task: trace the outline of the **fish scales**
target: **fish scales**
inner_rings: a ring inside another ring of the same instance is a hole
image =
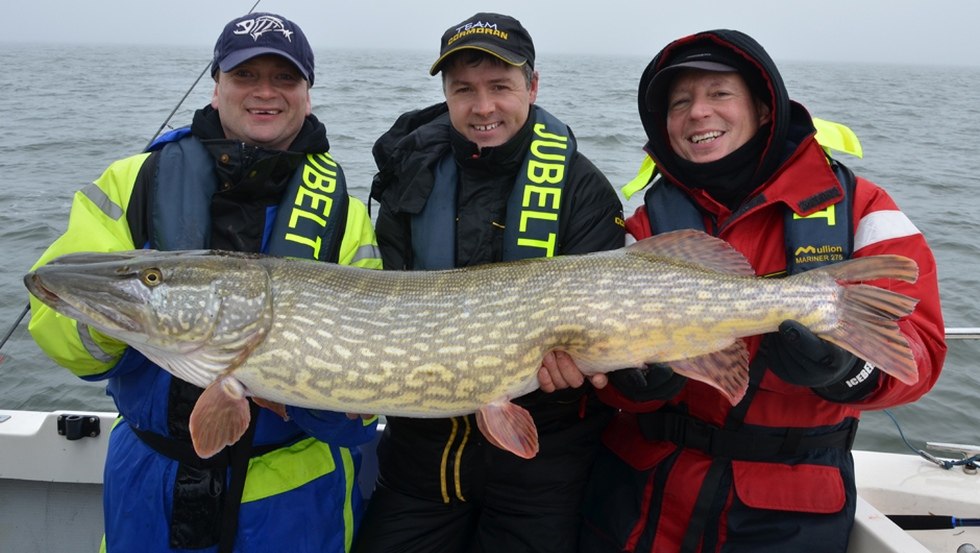
[[[802,310],[779,309],[778,286],[748,278],[706,273],[683,275],[649,271],[649,261],[592,256],[497,265],[489,282],[482,269],[419,273],[371,272],[270,259],[264,260],[273,287],[274,329],[235,374],[255,395],[289,404],[416,416],[446,416],[471,412],[499,397],[524,394],[535,386],[535,371],[546,350],[558,348],[585,362],[592,372],[638,365],[650,359],[650,342],[659,343],[656,359],[670,361],[714,350],[714,345],[703,346],[705,335],[726,327],[754,333],[788,318],[805,318],[808,302]],[[325,350],[338,364],[324,368],[318,363],[296,363],[253,377],[251,371],[273,364],[264,357],[284,349],[312,361]],[[832,296],[837,283],[830,279],[791,289],[799,297]],[[280,335],[300,336],[322,327],[332,328],[333,343],[313,341],[280,342]],[[712,309],[688,299],[709,288],[720,305]],[[722,333],[727,344],[733,332]]]
[[[289,287],[273,284],[277,314],[272,324],[284,333],[300,334],[311,329],[309,321],[292,320],[278,313],[298,312],[296,305],[318,302],[325,318],[333,319],[334,339],[348,346],[360,348],[360,359],[387,359],[380,367],[361,365],[343,373],[317,370],[317,364],[295,365],[283,375],[277,390],[268,390],[250,380],[249,368],[265,366],[264,354],[282,349],[274,331],[235,373],[256,395],[291,404],[355,401],[343,408],[373,408],[378,412],[397,410],[398,414],[426,416],[433,401],[449,412],[434,416],[472,412],[482,405],[511,391],[515,380],[521,380],[527,389],[535,382],[534,371],[551,343],[574,343],[587,327],[574,321],[583,316],[599,322],[598,311],[615,333],[626,329],[601,301],[596,309],[587,303],[562,301],[562,297],[542,292],[584,284],[565,271],[537,272],[518,263],[485,286],[480,271],[458,271],[446,273],[365,273],[361,271],[331,271],[327,279],[320,271],[312,271],[310,279],[296,271],[320,267],[306,264],[269,262],[272,283],[290,283]],[[373,314],[367,319],[352,317],[347,325],[334,319],[341,307]],[[278,393],[285,388],[304,397],[284,397]],[[381,378],[366,379],[379,369],[384,373]],[[309,343],[289,347],[309,348]],[[473,294],[483,287],[487,294]],[[355,386],[360,393],[349,392]]]
[[[679,373],[713,385],[735,404],[747,387],[747,351],[739,338],[775,331],[782,320],[793,319],[908,383],[918,377],[910,350],[895,321],[913,310],[916,300],[856,281],[886,278],[915,281],[916,267],[913,261],[893,255],[857,259],[783,279],[758,279],[744,258],[724,242],[697,231],[681,231],[650,238],[617,251],[527,260],[442,271],[376,271],[297,260],[222,252],[126,252],[64,256],[26,276],[25,283],[36,297],[58,311],[129,343],[178,377],[204,388],[217,381],[230,397],[248,395],[288,405],[338,411],[418,417],[444,417],[478,412],[482,431],[495,443],[523,456],[534,455],[537,440],[511,440],[507,434],[528,432],[525,428],[514,429],[501,412],[524,411],[508,401],[537,388],[537,369],[549,350],[565,350],[588,375],[656,362],[668,363]]]

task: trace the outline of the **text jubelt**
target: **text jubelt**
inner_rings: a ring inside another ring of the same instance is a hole
[[[294,172],[273,217],[266,221],[268,239],[264,251],[272,255],[336,262],[346,220],[348,198],[343,171],[328,153],[307,154],[303,165]],[[189,136],[164,145],[161,154],[158,177],[155,181],[152,220],[153,230],[152,247],[163,250],[208,248],[211,231],[210,205],[218,184],[211,168],[215,161],[203,144],[195,137]]]
[[[576,143],[570,129],[562,122],[542,108],[533,105],[533,127],[530,145],[508,200],[504,232],[503,259],[508,260],[554,256],[558,242],[559,217],[563,193]],[[429,270],[455,268],[456,204],[458,180],[458,168],[451,152],[439,161],[434,172],[434,185],[422,211],[412,217],[412,239],[414,268]]]

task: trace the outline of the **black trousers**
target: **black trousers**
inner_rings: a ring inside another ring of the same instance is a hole
[[[434,451],[426,423],[414,420],[407,426],[390,423],[379,449],[380,475],[355,541],[354,553],[491,553],[572,553],[577,551],[584,488],[599,442],[599,436],[609,418],[609,409],[592,403],[582,419],[578,405],[569,406],[564,416],[541,419],[537,416],[540,450],[536,458],[525,460],[485,442],[473,424],[467,445],[460,451],[445,448],[445,441]],[[448,473],[448,480],[433,477],[441,468]],[[455,467],[451,458],[458,453],[459,457]],[[429,468],[420,458],[435,465]]]

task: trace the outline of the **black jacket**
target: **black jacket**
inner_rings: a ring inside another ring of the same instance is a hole
[[[452,129],[445,103],[403,114],[375,144],[374,154],[379,170],[373,181],[371,197],[381,203],[375,229],[385,269],[409,269],[413,267],[411,218],[422,210],[434,185],[434,165],[451,151],[457,160],[459,179],[457,195],[456,265],[460,267],[502,261],[503,227],[507,202],[531,140],[531,120],[507,144],[481,150]],[[459,419],[412,419],[388,417],[387,429],[378,449],[382,483],[412,497],[425,497],[438,502],[477,495],[486,471],[503,470],[519,459],[490,445],[484,446],[472,415]],[[514,401],[528,408],[538,429],[543,449],[534,461],[521,461],[522,470],[538,470],[584,481],[582,469],[590,463],[608,409],[598,403],[589,385],[548,394],[537,390]],[[560,207],[557,254],[577,254],[623,247],[625,238],[621,202],[607,179],[585,156],[576,152],[571,160]],[[440,492],[442,484],[454,480],[461,493],[446,495]],[[443,456],[453,461],[445,466]],[[582,458],[571,462],[568,455]]]
[[[374,179],[371,197],[380,202],[376,231],[385,269],[408,269],[413,267],[410,218],[422,210],[433,188],[433,166],[451,149],[459,167],[460,183],[457,196],[458,212],[456,243],[457,266],[461,267],[501,261],[506,204],[531,139],[531,119],[507,144],[480,150],[451,127],[445,102],[403,114],[375,144],[373,151],[379,170]],[[623,246],[622,206],[617,194],[603,174],[583,155],[577,151],[571,161],[559,222],[557,254],[576,254],[613,249]]]

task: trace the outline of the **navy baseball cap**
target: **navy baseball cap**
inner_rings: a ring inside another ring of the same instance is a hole
[[[445,60],[454,53],[464,49],[474,49],[488,53],[511,65],[520,67],[526,64],[533,69],[535,53],[534,46],[529,34],[519,21],[512,17],[494,13],[478,13],[464,21],[447,29],[440,40],[440,56],[430,68],[430,75],[437,74]]]
[[[211,70],[212,78],[219,69],[223,72],[228,72],[245,61],[264,54],[273,54],[281,56],[292,62],[312,87],[314,80],[314,56],[312,48],[300,27],[284,17],[269,13],[252,13],[235,19],[227,24],[216,42]]]

